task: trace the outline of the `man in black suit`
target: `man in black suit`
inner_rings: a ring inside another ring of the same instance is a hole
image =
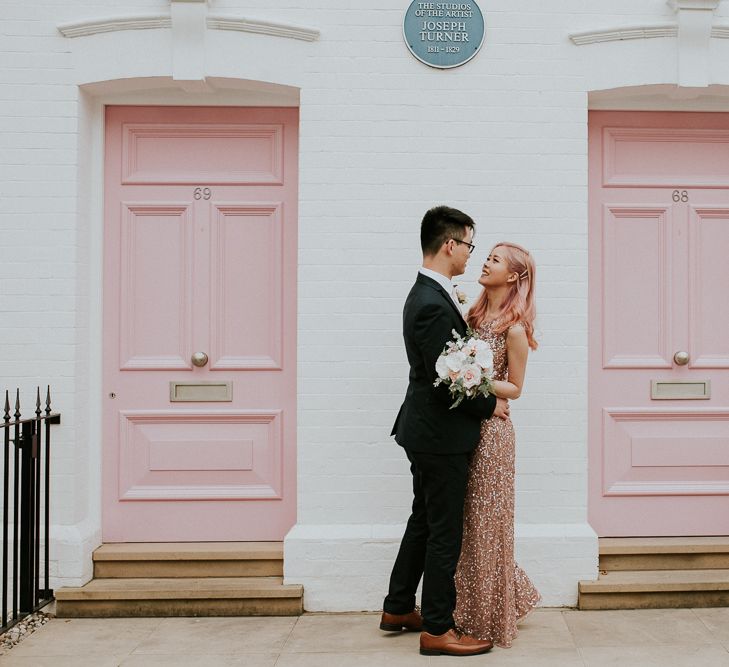
[[[467,328],[451,282],[453,276],[463,274],[470,255],[475,224],[467,214],[446,206],[438,206],[425,213],[421,227],[422,267],[405,303],[403,314],[403,332],[410,369],[407,392],[392,431],[397,443],[403,447],[411,464],[414,498],[411,513],[391,575],[389,591],[384,603],[380,628],[386,631],[421,630],[420,652],[427,655],[472,655],[488,651],[493,644],[455,632],[453,617],[456,596],[454,575],[461,548],[463,515],[469,456],[478,443],[481,420],[495,416],[505,418],[508,414],[508,403],[491,395],[464,399],[456,409],[450,409],[453,400],[444,384],[434,388],[436,361],[455,329],[462,336]],[[422,618],[415,608],[415,594],[422,575],[423,580],[422,599]]]

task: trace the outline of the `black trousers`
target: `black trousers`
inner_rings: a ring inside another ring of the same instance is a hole
[[[389,590],[383,605],[384,611],[395,614],[407,614],[414,609],[416,591],[422,576],[423,582],[421,606],[424,630],[438,636],[454,626],[453,615],[456,597],[454,574],[460,554],[463,530],[463,515],[469,454],[436,455],[405,450],[411,465],[414,498],[411,513],[391,575]]]

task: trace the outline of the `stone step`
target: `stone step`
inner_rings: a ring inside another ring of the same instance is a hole
[[[58,617],[193,616],[240,616],[257,615],[290,616],[303,614],[303,587],[299,585],[284,585],[282,577],[214,577],[178,578],[97,578],[78,588],[62,588],[56,591],[56,613]]]
[[[283,542],[205,542],[201,543],[112,543],[104,544],[93,553],[94,578],[140,578],[144,577],[161,578],[238,577],[266,577],[283,575]]]
[[[729,570],[708,569],[704,570],[690,569],[688,570],[665,570],[617,571],[602,573],[597,581],[580,581],[579,586],[579,596],[578,607],[585,610],[667,608],[704,607],[725,606],[729,605]]]
[[[729,569],[729,537],[665,537],[661,538],[599,538],[599,569],[603,572],[649,570],[688,570]]]

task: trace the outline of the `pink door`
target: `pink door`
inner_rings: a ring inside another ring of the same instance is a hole
[[[285,108],[108,107],[106,115],[103,389],[103,540],[108,541],[173,541],[280,540],[296,520],[295,442],[296,404],[297,142],[298,110]]]
[[[590,112],[589,124],[590,214],[589,227],[590,294],[589,439],[589,521],[600,536],[665,536],[729,534],[729,114],[715,113]]]

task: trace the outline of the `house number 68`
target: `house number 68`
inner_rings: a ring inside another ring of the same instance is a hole
[[[680,190],[674,190],[672,193],[672,198],[674,202],[688,202],[689,198],[686,190],[678,191]]]
[[[208,200],[212,197],[212,192],[210,188],[206,187],[196,187],[194,190],[194,199],[197,200],[203,199],[204,200]]]

